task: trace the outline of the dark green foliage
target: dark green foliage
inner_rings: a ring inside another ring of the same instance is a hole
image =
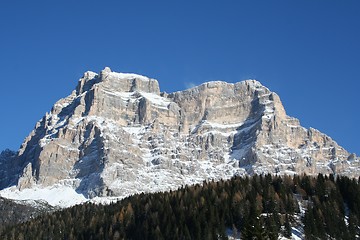
[[[334,239],[356,239],[356,235],[358,230],[359,225],[356,219],[358,216],[358,207],[360,204],[360,193],[359,182],[354,179],[350,179],[346,177],[338,177],[335,183],[333,176],[328,177],[320,174],[317,179],[304,176],[303,180],[307,185],[316,186],[308,190],[308,198],[310,199],[304,219],[304,230],[307,239],[325,239],[329,238]],[[349,220],[347,225],[345,219]]]
[[[24,201],[15,201],[7,199],[0,197],[0,230],[9,225],[15,225],[13,224],[24,222],[36,217],[36,216],[44,214],[44,213],[54,211],[55,209],[49,205],[39,202],[35,205],[31,206]]]
[[[279,235],[291,237],[291,227],[298,224],[293,218],[300,215],[299,201],[308,204],[306,213],[303,217],[304,230],[307,239],[355,239],[359,233],[360,191],[358,181],[345,178],[335,178],[320,175],[316,178],[306,176],[282,177],[267,175],[256,176],[241,178],[237,177],[227,181],[213,182],[203,182],[203,184],[164,193],[142,194],[132,196],[113,204],[105,206],[88,203],[45,215],[28,222],[4,228],[0,234],[0,239],[146,239],[227,239],[227,234],[239,237],[240,233],[242,239],[278,239]]]
[[[284,237],[290,238],[292,233],[291,225],[290,221],[289,216],[288,214],[285,215],[284,230]]]

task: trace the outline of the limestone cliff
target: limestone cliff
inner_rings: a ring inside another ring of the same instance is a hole
[[[287,115],[278,95],[254,80],[249,80],[233,84],[219,81],[206,83],[190,89],[169,94],[161,93],[158,82],[154,79],[134,74],[115,73],[106,68],[98,74],[89,71],[80,79],[76,88],[69,96],[58,101],[49,112],[37,123],[35,128],[25,140],[11,165],[2,164],[2,168],[13,168],[6,177],[1,178],[0,187],[4,188],[15,183],[19,189],[60,184],[70,185],[88,198],[99,196],[124,196],[138,192],[167,190],[209,179],[229,178],[235,175],[261,173],[284,174],[303,174],[331,173],[352,176],[359,176],[359,159],[345,150],[329,137],[314,129],[306,129],[301,126],[298,120]]]

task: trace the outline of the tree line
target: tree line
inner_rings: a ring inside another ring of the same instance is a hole
[[[360,192],[359,179],[319,175],[315,177],[305,176],[273,176],[268,174],[249,177],[237,177],[224,181],[208,181],[192,186],[184,186],[175,191],[134,195],[109,205],[100,205],[88,203],[40,216],[27,222],[6,227],[0,231],[0,239],[156,239],[226,239],[230,236],[243,239],[276,239],[280,236],[290,237],[292,233],[292,227],[302,228],[306,239],[356,239],[359,235],[360,203]]]

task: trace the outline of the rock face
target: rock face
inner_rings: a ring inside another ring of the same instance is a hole
[[[17,176],[20,170],[19,166],[21,165],[19,162],[17,157],[17,153],[8,149],[6,149],[0,153],[0,189],[2,189],[8,186],[13,185],[17,183]]]
[[[40,215],[58,210],[43,202],[39,202],[31,201],[33,202],[21,201],[14,201],[0,197],[0,221],[1,227],[13,225],[25,222],[36,217]]]
[[[169,94],[160,93],[158,81],[140,75],[111,72],[108,67],[99,73],[86,72],[71,95],[58,101],[49,112],[37,123],[35,128],[25,140],[16,156],[12,156],[11,164],[1,164],[2,176],[0,184],[1,189],[14,184],[20,189],[30,188],[34,186],[52,186],[58,184],[72,185],[78,192],[89,198],[97,196],[123,196],[144,191],[159,191],[177,188],[182,185],[195,183],[210,179],[230,178],[235,175],[262,173],[285,174],[302,174],[333,173],[354,177],[359,175],[360,170],[359,159],[345,150],[329,137],[312,128],[308,129],[301,127],[298,120],[287,116],[278,95],[254,80],[249,80],[233,84],[219,81],[206,83],[190,89]],[[12,167],[11,171],[3,170]]]

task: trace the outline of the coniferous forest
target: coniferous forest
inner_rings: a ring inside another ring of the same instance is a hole
[[[279,236],[290,237],[292,232],[292,228],[297,229],[305,234],[305,239],[359,239],[360,199],[360,192],[359,179],[319,175],[315,177],[305,176],[283,176],[257,175],[252,177],[235,177],[230,180],[215,182],[206,182],[191,187],[187,186],[175,191],[160,193],[134,195],[111,205],[98,205],[89,203],[40,216],[27,222],[10,226],[1,226],[0,231],[0,239],[145,239],[227,239],[231,237],[245,239],[278,239]]]

